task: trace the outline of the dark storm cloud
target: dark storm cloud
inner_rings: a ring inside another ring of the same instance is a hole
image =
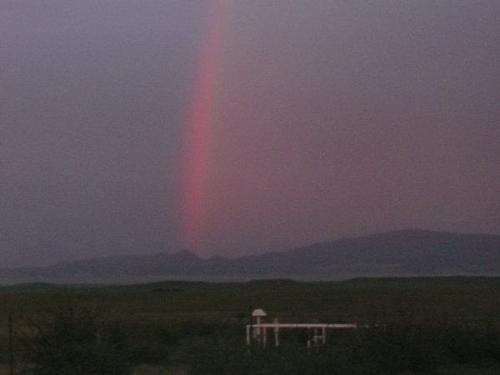
[[[496,1],[241,1],[228,2],[214,132],[214,165],[212,169],[205,238],[206,253],[267,250],[340,236],[410,226],[461,231],[500,232],[500,40],[500,4]],[[49,262],[55,260],[127,252],[149,252],[176,248],[178,187],[183,124],[207,9],[205,1],[4,1],[0,3],[0,250],[3,265]]]

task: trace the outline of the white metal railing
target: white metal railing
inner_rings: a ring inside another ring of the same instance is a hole
[[[326,344],[326,331],[329,329],[355,329],[359,328],[359,325],[355,323],[279,323],[277,319],[272,323],[260,323],[246,325],[246,341],[247,345],[251,345],[253,339],[260,343],[265,347],[267,344],[267,330],[272,329],[274,336],[274,342],[276,347],[280,345],[279,334],[280,330],[285,329],[313,329],[314,333],[312,339],[308,340],[308,347],[312,344]]]

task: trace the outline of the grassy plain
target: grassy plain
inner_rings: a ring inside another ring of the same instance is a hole
[[[450,277],[449,278],[359,279],[340,282],[298,282],[287,280],[269,280],[233,283],[176,282],[172,281],[140,285],[116,286],[63,286],[43,284],[35,284],[0,287],[0,316],[7,316],[9,310],[23,314],[43,311],[56,303],[70,298],[98,306],[106,313],[118,318],[149,321],[150,320],[166,322],[193,320],[216,322],[238,321],[245,317],[249,307],[262,307],[271,315],[287,320],[314,319],[342,321],[360,321],[397,318],[405,314],[419,320],[436,319],[449,319],[455,321],[483,321],[500,319],[500,278]]]
[[[15,324],[21,324],[26,317],[34,317],[67,300],[75,300],[79,303],[97,308],[107,319],[176,331],[176,338],[169,341],[173,347],[169,350],[170,362],[181,363],[186,360],[182,353],[193,337],[217,334],[219,329],[230,333],[243,345],[244,326],[247,322],[249,309],[259,307],[264,308],[271,318],[277,317],[282,321],[357,322],[370,323],[404,321],[421,324],[461,324],[469,326],[500,326],[500,278],[450,277],[446,278],[415,278],[357,279],[339,282],[297,282],[289,280],[268,280],[237,283],[163,282],[140,285],[117,286],[59,285],[35,284],[0,287],[0,352],[5,361],[7,337],[7,315],[13,313]]]

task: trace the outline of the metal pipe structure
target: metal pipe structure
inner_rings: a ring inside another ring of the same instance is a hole
[[[331,323],[327,324],[319,323],[261,323],[259,324],[253,324],[253,328],[279,328],[277,329],[286,328],[310,328],[331,329],[355,329],[359,327],[359,325],[355,323]]]
[[[355,323],[279,323],[278,319],[274,319],[273,323],[263,323],[262,321],[267,315],[265,311],[261,309],[255,309],[251,314],[250,324],[246,325],[246,344],[251,347],[252,339],[254,339],[264,347],[267,345],[267,330],[272,328],[274,335],[274,343],[277,348],[280,344],[279,335],[280,330],[285,329],[308,329],[310,334],[312,331],[313,336],[308,338],[308,348],[313,343],[315,345],[326,344],[326,334],[327,329],[356,329],[360,327]]]
[[[264,347],[267,345],[267,330],[272,329],[274,333],[274,342],[276,347],[280,345],[279,334],[280,330],[285,329],[310,329],[314,332],[313,339],[314,344],[318,345],[320,344],[326,344],[326,333],[327,329],[356,329],[360,327],[357,323],[333,323],[328,324],[316,323],[280,323],[276,321],[273,323],[259,323],[246,326],[246,339],[247,345],[250,345],[252,330]]]

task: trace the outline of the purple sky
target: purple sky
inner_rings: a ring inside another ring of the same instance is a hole
[[[350,1],[228,0],[225,6],[223,42],[212,125],[210,166],[202,236],[197,254],[231,256],[279,249],[346,236],[410,227],[452,231],[500,233],[500,1],[440,1]],[[7,0],[0,2],[0,257],[2,266],[49,263],[58,260],[114,254],[146,253],[178,250],[180,185],[186,116],[210,1],[128,1],[37,1]]]

